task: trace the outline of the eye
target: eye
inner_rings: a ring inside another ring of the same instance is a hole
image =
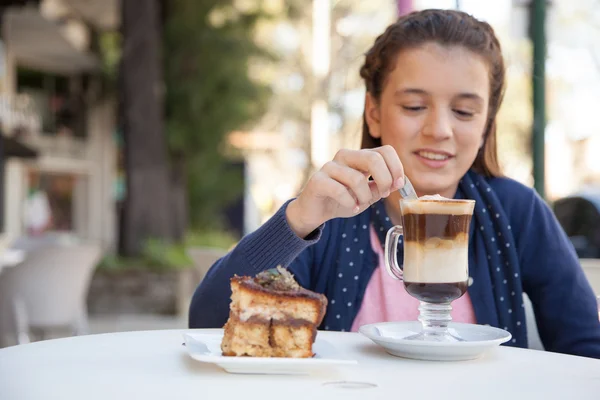
[[[425,107],[421,106],[415,106],[411,107],[407,106],[402,106],[402,108],[408,111],[415,112],[420,111],[425,109]]]
[[[459,116],[465,118],[470,118],[474,116],[474,113],[462,110],[454,109],[453,112],[457,114]]]

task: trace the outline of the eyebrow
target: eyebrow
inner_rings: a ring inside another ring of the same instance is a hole
[[[430,95],[430,93],[422,89],[414,88],[406,88],[402,89],[395,90],[394,97],[397,97],[406,94]],[[482,97],[475,93],[468,92],[464,92],[457,95],[456,97],[473,100],[479,103],[483,103],[485,101]]]
[[[403,89],[399,89],[395,91],[394,96],[395,97],[405,94],[413,94],[428,95],[429,93],[422,89],[412,88],[405,88]]]

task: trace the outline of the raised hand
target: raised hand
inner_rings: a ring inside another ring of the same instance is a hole
[[[348,217],[358,214],[377,201],[388,196],[392,191],[404,186],[404,173],[402,164],[394,148],[389,145],[373,149],[351,150],[344,149],[337,152],[333,160],[327,163],[311,177],[298,197],[288,204],[286,215],[291,228],[299,237],[304,237],[325,222],[331,219],[341,217]]]

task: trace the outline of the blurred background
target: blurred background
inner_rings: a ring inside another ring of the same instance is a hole
[[[59,336],[123,330],[185,327],[190,296],[210,265],[246,233],[252,232],[301,189],[307,177],[343,147],[359,147],[365,89],[358,73],[364,54],[379,34],[401,14],[424,8],[460,9],[492,24],[499,36],[507,62],[507,91],[499,119],[499,154],[506,175],[535,188],[554,209],[585,263],[586,273],[600,286],[600,268],[592,261],[600,257],[600,120],[595,113],[600,112],[600,1],[475,0],[1,0],[0,9],[0,346]]]

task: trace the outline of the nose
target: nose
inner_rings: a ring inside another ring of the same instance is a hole
[[[445,110],[433,109],[428,114],[424,125],[422,130],[422,134],[436,140],[443,140],[452,137],[451,115],[447,112]]]

